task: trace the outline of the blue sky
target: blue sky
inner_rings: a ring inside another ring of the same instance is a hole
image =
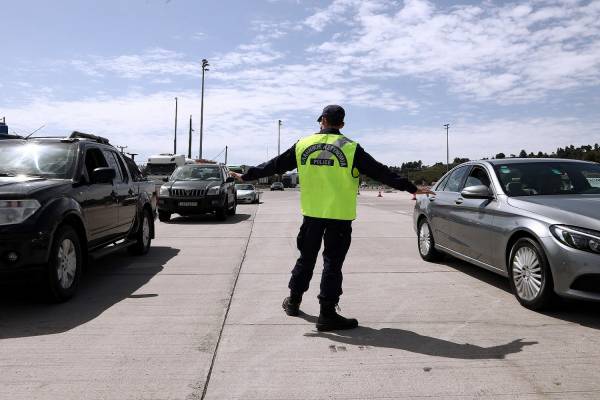
[[[522,149],[551,151],[559,146],[600,142],[600,1],[556,0],[505,1],[345,0],[321,1],[286,0],[222,1],[145,0],[115,1],[33,1],[3,2],[0,42],[4,61],[0,64],[0,116],[6,116],[11,130],[25,134],[44,124],[43,135],[64,134],[76,129],[108,136],[114,144],[125,145],[144,160],[148,155],[172,150],[174,96],[179,98],[178,153],[186,153],[188,115],[193,115],[194,141],[193,154],[197,156],[200,106],[200,59],[207,58],[211,65],[206,77],[204,141],[204,156],[212,157],[228,144],[232,163],[258,163],[277,152],[277,119],[283,119],[282,148],[290,147],[297,139],[318,129],[315,119],[324,105],[337,102],[347,109],[345,133],[358,141],[377,158],[392,165],[419,159],[429,163],[445,159],[444,123],[451,123],[451,156],[481,158],[501,152],[517,153]]]

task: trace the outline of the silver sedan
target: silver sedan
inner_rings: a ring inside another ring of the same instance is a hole
[[[238,203],[259,203],[260,197],[261,192],[257,190],[255,186],[251,184],[237,184],[236,187],[237,195],[237,199]]]
[[[446,253],[509,278],[512,290],[519,302],[525,307],[538,310],[550,305],[555,295],[600,301],[600,163],[556,159],[499,159],[465,163],[449,171],[433,188],[435,196],[419,196],[414,211],[414,223],[418,238],[419,253],[424,260],[433,261],[442,253]]]

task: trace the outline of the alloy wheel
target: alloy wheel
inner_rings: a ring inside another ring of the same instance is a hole
[[[424,256],[428,254],[431,248],[431,235],[429,226],[427,222],[423,222],[419,230],[419,249],[420,253]]]
[[[60,286],[64,289],[70,288],[74,281],[77,267],[77,255],[74,243],[69,238],[65,238],[61,243],[58,250],[57,276]]]
[[[517,250],[512,262],[512,275],[515,288],[519,297],[524,300],[529,301],[534,300],[539,294],[543,285],[542,266],[538,254],[531,247],[522,247]]]
[[[148,247],[150,240],[150,224],[148,219],[144,213],[143,221],[142,236],[142,238],[144,247]]]

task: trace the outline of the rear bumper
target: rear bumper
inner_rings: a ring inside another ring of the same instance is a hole
[[[580,299],[600,301],[600,285],[591,284],[586,284],[586,282],[600,278],[600,255],[574,249],[564,245],[556,240],[553,236],[540,239],[544,248],[552,271],[555,292],[561,296]]]
[[[160,197],[158,203],[158,210],[164,212],[182,214],[198,214],[211,212],[223,206],[223,199],[219,196],[208,196],[201,198],[172,198]],[[192,203],[196,203],[196,205],[182,205],[183,202]]]

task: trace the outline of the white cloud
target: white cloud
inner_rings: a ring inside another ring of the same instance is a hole
[[[599,140],[600,120],[584,121],[574,118],[560,118],[540,118],[494,119],[479,121],[462,121],[451,125],[449,130],[450,154],[451,161],[454,157],[466,157],[473,159],[489,158],[498,153],[517,154],[523,149],[529,153],[541,151],[551,153],[559,147],[570,145],[586,145]],[[445,129],[441,126],[401,126],[395,129],[379,130],[376,134],[360,138],[360,142],[367,151],[371,151],[375,156],[393,165],[398,165],[405,161],[423,160],[426,165],[446,159],[446,140]]]
[[[352,18],[354,25],[350,32],[310,48],[320,50],[327,62],[343,60],[356,66],[355,72],[365,77],[414,77],[421,80],[444,79],[450,86],[451,91],[481,101],[491,101],[503,104],[526,102],[543,99],[554,91],[597,85],[600,80],[600,2],[569,1],[563,2],[536,0],[518,3],[501,3],[485,2],[478,6],[464,5],[442,10],[426,0],[405,0],[402,6],[385,8],[377,1],[336,0],[329,8],[319,11],[307,19],[307,24],[317,30],[322,30],[329,24],[336,25],[336,18],[343,14]]]
[[[78,70],[88,75],[100,77],[106,75],[113,75],[125,78],[136,79],[142,78],[148,76],[161,76],[165,75],[176,76],[199,76],[199,62],[185,60],[183,54],[160,48],[156,48],[147,51],[141,54],[123,55],[115,57],[108,57],[104,58],[93,56],[88,59],[82,60],[72,60],[71,65]]]
[[[3,113],[9,117],[9,121],[27,121],[27,124],[11,124],[11,128],[19,132],[30,132],[45,123],[44,135],[65,135],[74,130],[87,131],[108,137],[114,144],[127,145],[129,151],[140,153],[139,160],[145,160],[149,155],[170,150],[172,146],[174,96],[179,98],[179,153],[187,153],[188,115],[194,114],[193,156],[198,154],[198,143],[200,98],[196,92],[165,92],[149,95],[91,98],[78,101],[56,101],[41,99],[24,106],[4,109]],[[300,93],[296,100],[285,94],[270,93],[266,94],[245,93],[229,89],[215,89],[207,92],[205,107],[204,156],[211,157],[219,153],[226,144],[230,149],[230,162],[255,164],[265,161],[268,146],[272,157],[276,147],[277,133],[275,111],[285,121],[282,136],[282,148],[286,149],[299,138],[312,132],[318,127],[314,119],[324,103],[317,100],[305,103],[307,93]],[[455,122],[450,128],[450,158],[459,156],[473,159],[492,156],[499,152],[518,154],[519,150],[553,152],[558,146],[587,144],[598,139],[600,120],[584,121],[573,118],[556,118],[489,119],[476,122],[467,120]],[[361,133],[352,124],[353,115],[349,114],[346,132],[377,159],[391,165],[398,165],[405,161],[422,159],[425,163],[433,163],[445,159],[445,136],[442,126],[422,125],[400,125],[393,129],[376,129]],[[341,94],[332,94],[328,100],[335,102]]]

